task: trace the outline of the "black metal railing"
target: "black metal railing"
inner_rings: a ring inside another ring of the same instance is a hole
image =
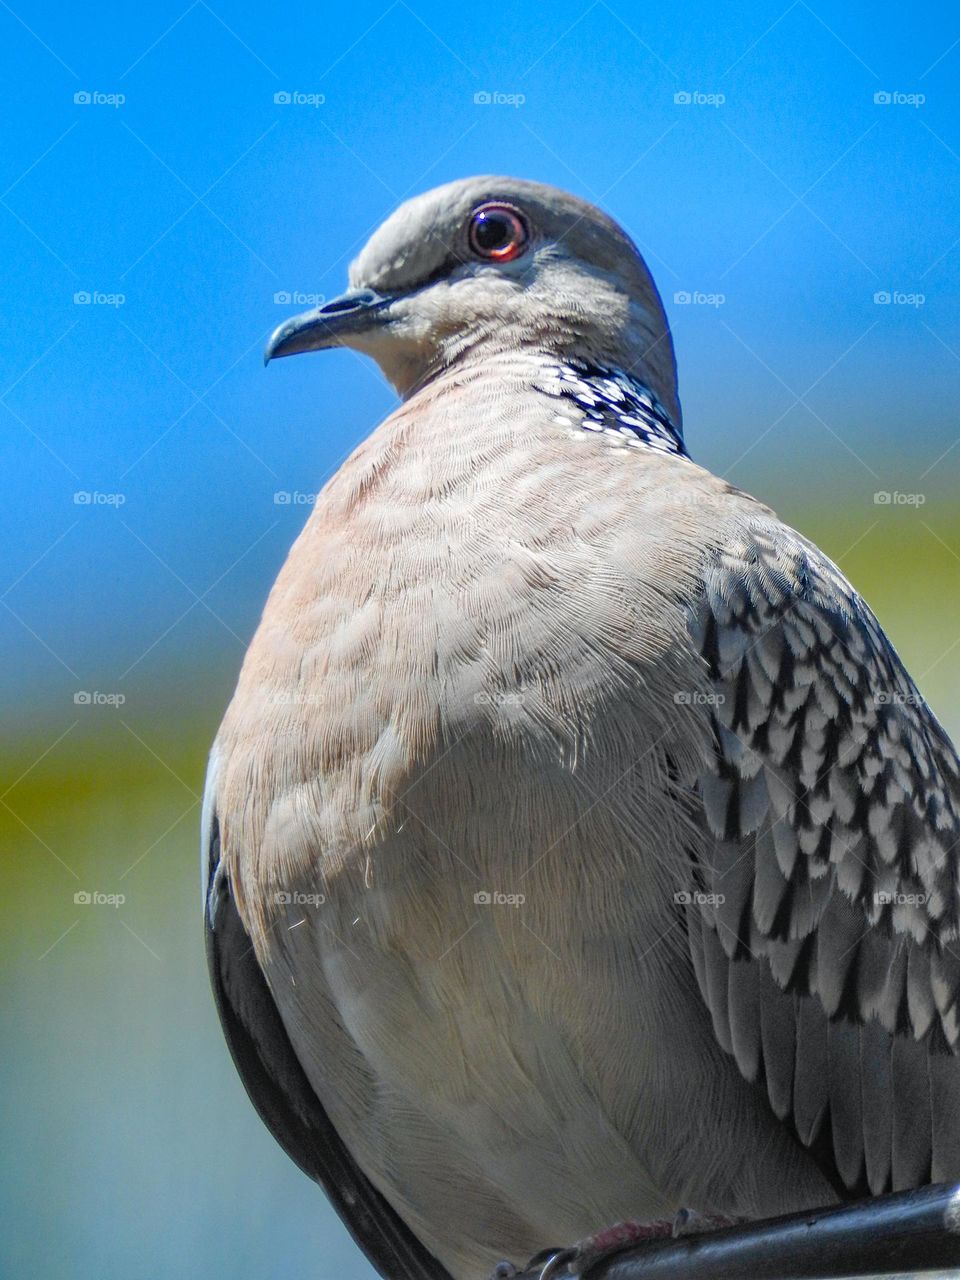
[[[884,1276],[889,1277],[960,1276],[960,1185],[940,1184],[914,1191],[891,1194],[846,1205],[746,1224],[706,1233],[634,1245],[600,1259],[583,1272],[583,1280],[833,1280],[840,1277]],[[516,1280],[537,1280],[543,1266],[525,1273]],[[564,1267],[554,1269],[558,1280],[564,1275]]]

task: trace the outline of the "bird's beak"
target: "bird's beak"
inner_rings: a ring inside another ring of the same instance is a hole
[[[339,345],[349,345],[350,336],[367,331],[385,322],[387,307],[391,299],[368,289],[356,289],[347,292],[323,306],[304,312],[286,321],[275,330],[268,341],[264,355],[265,365],[272,359]]]

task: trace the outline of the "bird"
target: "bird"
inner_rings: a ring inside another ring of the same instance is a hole
[[[671,329],[651,273],[627,232],[590,202],[534,181],[488,176],[455,181],[406,201],[375,231],[350,268],[348,292],[280,325],[268,343],[266,359],[343,346],[374,358],[400,401],[324,486],[271,591],[210,755],[203,806],[204,916],[211,981],[228,1045],[253,1103],[286,1152],[322,1186],[370,1262],[388,1280],[472,1280],[621,1222],[670,1222],[679,1211],[751,1220],[960,1177],[960,882],[960,765],[955,749],[866,603],[830,558],[763,504],[696,463],[684,440]],[[316,401],[320,430],[338,408]]]

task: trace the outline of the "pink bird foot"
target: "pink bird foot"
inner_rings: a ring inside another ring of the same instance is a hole
[[[515,1280],[519,1276],[535,1276],[537,1280],[562,1280],[579,1276],[606,1256],[644,1242],[698,1234],[736,1225],[744,1219],[720,1215],[702,1214],[695,1210],[683,1208],[678,1211],[674,1218],[649,1221],[626,1220],[611,1226],[568,1247],[545,1249],[533,1257],[522,1272],[510,1262],[500,1262],[492,1273],[491,1280]]]

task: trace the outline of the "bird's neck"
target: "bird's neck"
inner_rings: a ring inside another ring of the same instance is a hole
[[[592,432],[615,432],[626,440],[664,452],[687,456],[680,420],[674,421],[653,390],[641,379],[628,372],[582,360],[558,360],[544,359],[540,376],[534,385],[546,394],[559,400],[558,417],[570,417],[570,425]]]
[[[464,359],[441,372],[432,370],[411,387],[403,399],[409,404],[422,396],[432,399],[447,392],[459,393],[475,380],[486,380],[492,371],[502,383],[538,392],[552,400],[556,423],[588,432],[618,434],[625,443],[652,448],[658,452],[687,456],[679,414],[671,414],[645,379],[633,372],[585,359],[559,357],[550,353],[522,353],[499,353],[494,357]]]

